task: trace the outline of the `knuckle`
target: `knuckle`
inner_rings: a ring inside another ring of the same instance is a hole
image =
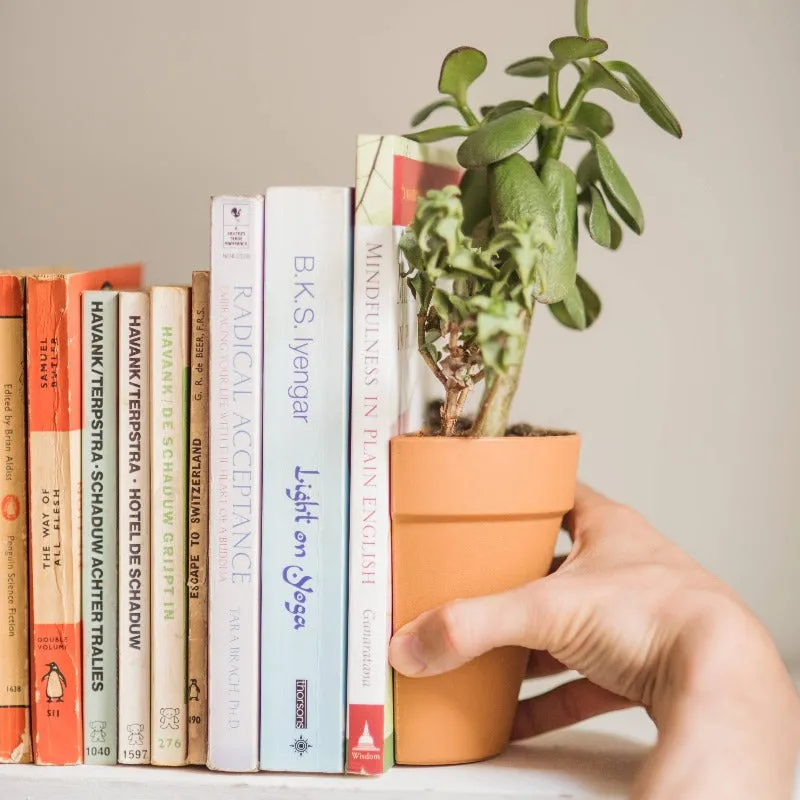
[[[439,617],[442,645],[445,650],[461,658],[467,658],[471,655],[469,646],[470,638],[468,615],[464,613],[466,603],[462,600],[455,600],[449,602],[442,607]]]

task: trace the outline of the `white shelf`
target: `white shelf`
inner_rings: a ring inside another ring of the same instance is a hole
[[[201,800],[268,800],[340,798],[399,800],[425,793],[434,800],[454,800],[462,798],[531,798],[540,799],[627,798],[631,782],[655,738],[655,727],[642,709],[632,709],[611,714],[509,748],[504,755],[487,762],[462,766],[426,768],[396,767],[381,777],[292,775],[269,773],[243,774],[220,774],[197,768],[122,767],[42,767],[27,765],[0,766],[0,797],[18,800],[95,800],[172,800],[195,797]],[[552,685],[553,681],[526,686],[525,694],[536,693]]]
[[[626,798],[633,778],[654,738],[654,730],[644,710],[636,709],[616,713],[521,745],[513,745],[504,755],[490,762],[454,767],[418,768],[395,767],[382,777],[338,776],[299,776],[269,773],[247,774],[221,774],[193,768],[123,767],[74,767],[0,766],[0,796],[11,799],[54,800],[103,798],[109,800],[172,800],[195,797],[201,800],[286,800],[290,798],[309,800],[344,797],[398,800],[424,793],[436,800],[455,800],[459,798],[535,798],[540,799]]]
[[[172,800],[187,798],[202,800],[316,800],[346,798],[357,800],[406,800],[421,793],[433,800],[528,798],[532,800],[586,800],[590,798],[621,800],[628,797],[635,776],[656,739],[656,730],[643,708],[608,714],[522,744],[514,744],[500,757],[483,763],[451,767],[420,768],[396,767],[381,777],[292,775],[269,773],[225,774],[198,768],[174,768],[109,766],[43,767],[28,765],[0,765],[0,798],[12,800]],[[571,674],[527,683],[523,688],[523,697],[539,693],[576,675]],[[800,687],[800,668],[793,671],[796,684]]]

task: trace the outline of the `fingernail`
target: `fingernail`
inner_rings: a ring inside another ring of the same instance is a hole
[[[392,641],[390,649],[390,661],[395,670],[404,675],[412,677],[424,671],[427,665],[421,644],[417,636],[412,633],[397,635]]]

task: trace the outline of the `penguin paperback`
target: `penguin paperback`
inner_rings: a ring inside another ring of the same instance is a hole
[[[261,437],[264,197],[258,196],[215,196],[211,202],[210,347],[209,427],[213,434],[210,442],[209,529],[209,693],[208,767],[225,771],[256,771],[259,761],[259,625],[261,510]]]
[[[150,429],[150,297],[145,291],[124,291],[119,293],[119,499],[118,550],[119,556],[118,761],[123,764],[150,764],[151,746],[150,703],[151,693],[151,606]]]
[[[32,636],[31,663],[33,751],[35,763],[58,765],[77,764],[83,762],[83,741],[81,593],[81,445],[82,411],[81,293],[99,288],[137,288],[141,281],[141,265],[133,264],[85,271],[54,270],[31,273],[26,280],[26,346],[29,442],[29,536]]]
[[[208,702],[207,686],[208,604],[207,574],[208,558],[208,437],[208,342],[209,274],[207,270],[193,271],[191,301],[190,452],[189,508],[188,625],[188,762],[193,765],[205,765],[207,756]]]
[[[151,708],[152,764],[166,766],[181,766],[187,763],[188,753],[187,730],[187,524],[188,401],[190,289],[183,286],[155,286],[150,289],[151,305],[151,574],[152,596],[151,648],[152,670]]]
[[[117,764],[117,537],[117,385],[118,293],[114,290],[96,290],[82,293],[83,413],[82,459],[82,480],[84,491],[82,506],[82,570],[83,642],[84,761],[88,764]]]
[[[17,274],[0,274],[0,430],[2,434],[0,441],[0,550],[2,554],[3,590],[0,594],[0,660],[4,677],[0,683],[0,763],[27,763],[31,762],[29,663],[28,580],[27,472],[25,400],[24,276]]]

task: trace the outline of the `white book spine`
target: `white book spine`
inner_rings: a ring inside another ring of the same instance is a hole
[[[150,504],[150,305],[147,293],[123,291],[119,296],[119,635],[119,744],[118,761],[122,764],[149,764],[151,752],[150,696],[151,681]]]
[[[353,329],[351,440],[349,601],[347,694],[349,711],[349,771],[381,772],[392,759],[393,716],[391,674],[388,663],[388,645],[391,629],[391,593],[388,441],[397,431],[401,372],[401,362],[398,356],[398,332],[401,317],[398,301],[395,248],[396,238],[392,227],[358,224],[354,232]],[[368,734],[381,745],[365,749],[357,746],[358,740]]]
[[[353,194],[348,187],[270,187],[266,196],[264,367],[264,416],[261,701],[261,769],[271,771],[342,772],[344,765],[347,592],[350,360]]]
[[[152,600],[151,653],[152,675],[151,693],[152,765],[181,766],[187,763],[188,753],[187,730],[187,506],[189,327],[189,291],[187,287],[172,286],[151,288],[151,438]]]
[[[260,196],[216,196],[211,203],[210,348],[209,427],[210,431],[209,540],[209,698],[208,767],[220,771],[257,771],[259,764],[259,629],[261,530],[263,262],[264,258],[264,197]]]

